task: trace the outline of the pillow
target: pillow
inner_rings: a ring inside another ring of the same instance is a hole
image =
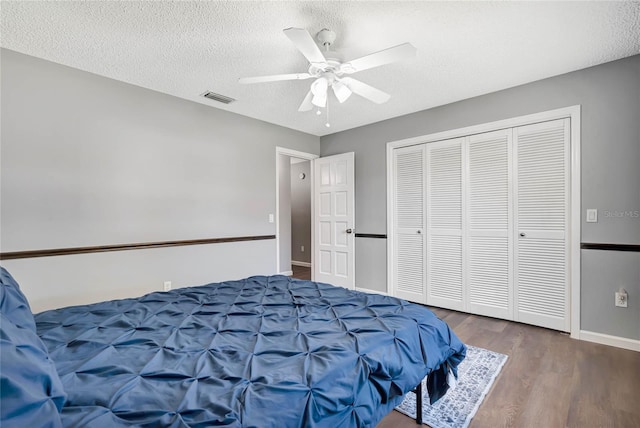
[[[36,329],[35,321],[28,302],[15,280],[5,268],[0,267],[0,312],[17,326],[28,328],[35,333]]]
[[[0,360],[1,364],[0,375],[0,426],[33,427],[61,427],[60,411],[66,399],[66,395],[54,363],[49,357],[48,350],[36,333],[34,319],[27,300],[12,277],[4,268],[0,268]]]
[[[2,364],[2,369],[0,373],[0,399],[2,403],[0,410],[0,426],[33,427],[62,427],[59,413],[66,398],[62,384],[52,360],[49,359],[47,349],[35,332],[29,329],[15,324],[1,313],[0,318],[0,357]]]

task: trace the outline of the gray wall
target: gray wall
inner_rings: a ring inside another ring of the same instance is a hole
[[[582,152],[582,242],[609,243],[640,243],[640,219],[635,216],[605,216],[605,212],[634,211],[640,209],[640,56],[632,57],[447,105],[388,120],[321,138],[321,156],[354,151],[356,166],[356,226],[359,233],[386,233],[386,170],[385,147],[388,142],[580,104],[582,108],[581,146]],[[602,282],[590,280],[583,259],[581,303],[582,326],[592,331],[640,340],[640,324],[631,325],[640,310],[640,277],[629,283],[629,307],[622,318],[614,315],[621,311],[613,306],[614,291],[619,287],[619,278],[632,277],[627,270],[631,265],[621,260],[627,260],[628,254],[611,253],[606,258],[596,252],[586,257],[592,269],[610,273],[611,277]],[[356,278],[357,286],[377,290],[386,290],[386,246],[380,245],[375,256],[369,251],[363,256],[356,252],[356,264],[358,271],[371,269],[376,274]],[[599,208],[599,223],[584,223],[586,208]],[[368,238],[358,238],[359,243]],[[623,274],[618,267],[625,269]]]
[[[291,257],[292,261],[311,263],[311,208],[310,161],[296,163],[291,165]],[[301,173],[305,173],[305,179],[300,178]],[[301,251],[301,246],[304,246],[304,251]]]
[[[1,252],[11,251],[234,236],[275,234],[275,224],[267,222],[269,213],[275,214],[275,145],[318,154],[320,138],[3,49],[1,85]],[[163,281],[171,280],[176,287],[276,271],[275,240],[5,261],[1,262],[22,285],[35,310],[125,296],[134,296],[162,288]]]
[[[634,339],[640,339],[640,253],[593,250],[582,250],[582,326],[583,330],[591,331]],[[625,289],[629,295],[628,308],[615,308],[607,311],[608,322],[603,323],[600,316],[593,316],[603,309],[602,306],[613,307],[614,293],[620,288]]]

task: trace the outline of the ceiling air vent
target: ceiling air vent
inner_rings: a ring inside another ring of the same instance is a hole
[[[205,92],[202,96],[209,99],[226,104],[229,104],[237,100],[234,99],[220,94],[219,94],[212,92]]]

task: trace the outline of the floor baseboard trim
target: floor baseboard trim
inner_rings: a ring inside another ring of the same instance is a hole
[[[385,292],[377,290],[368,289],[368,288],[359,287],[355,287],[355,290],[358,291],[367,293],[371,293],[384,295],[388,296],[389,294]]]
[[[295,261],[291,261],[291,264],[295,266],[307,267],[311,267],[311,263],[309,262]]]
[[[279,273],[279,275],[290,276],[294,275],[293,274],[293,271],[289,270],[291,271],[284,271]]]
[[[640,340],[631,339],[594,332],[582,330],[580,332],[580,340],[592,342],[616,347],[630,350],[640,352]]]

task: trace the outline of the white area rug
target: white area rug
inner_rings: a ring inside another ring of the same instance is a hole
[[[467,345],[467,355],[458,367],[458,381],[455,389],[450,389],[447,394],[432,406],[430,405],[425,380],[423,380],[423,423],[435,428],[466,428],[477,411],[485,396],[488,392],[507,359],[507,355]],[[415,419],[416,411],[416,400],[414,392],[410,392],[405,396],[404,401],[395,409]]]

